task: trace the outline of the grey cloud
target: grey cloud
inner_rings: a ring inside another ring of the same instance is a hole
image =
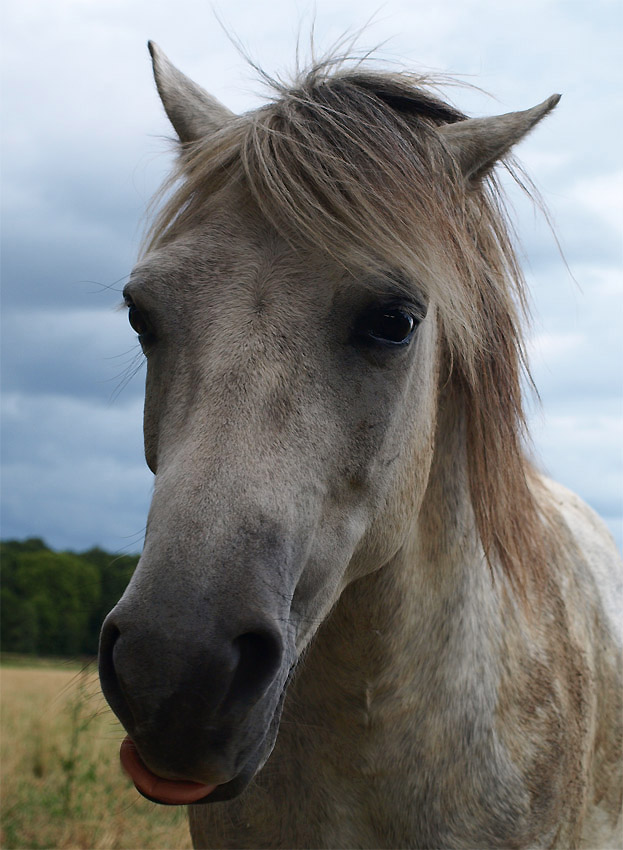
[[[533,418],[532,427],[538,457],[542,460],[541,467],[551,476],[576,492],[580,491],[583,497],[607,523],[619,547],[623,548],[623,497],[621,486],[623,475],[623,463],[620,456],[621,428],[621,414],[612,416],[591,412],[591,407],[584,408],[587,413],[578,413],[577,409],[560,416],[552,411],[544,422],[537,417]]]
[[[135,336],[128,326],[125,313],[109,310],[39,310],[8,310],[3,317],[3,330],[5,353],[3,360],[3,383],[5,392],[20,392],[32,395],[40,394],[105,400],[115,398],[121,391],[125,402],[129,396],[141,398],[143,391],[144,374],[142,370],[143,357]],[[140,374],[140,378],[130,379],[134,373]]]
[[[3,268],[5,401],[3,417],[4,535],[44,534],[55,546],[86,546],[99,542],[112,548],[139,548],[152,479],[143,462],[140,430],[143,371],[115,398],[116,376],[136,348],[124,316],[111,312],[136,254],[145,205],[167,170],[171,153],[162,137],[170,133],[153,87],[145,43],[149,37],[159,40],[175,62],[233,109],[243,110],[258,103],[248,69],[218,28],[208,7],[199,11],[193,0],[179,0],[174,15],[168,2],[139,0],[121,6],[96,0],[89,4],[11,4],[6,15],[4,158]],[[518,153],[543,191],[580,292],[567,273],[550,232],[519,193],[512,190],[535,303],[535,333],[546,342],[545,359],[535,356],[535,376],[542,392],[545,414],[532,414],[537,446],[547,470],[585,496],[615,524],[623,512],[617,497],[616,422],[619,415],[621,311],[609,281],[621,264],[615,219],[597,215],[575,192],[578,179],[610,174],[618,166],[615,70],[619,63],[613,27],[603,1],[585,9],[573,4],[481,2],[478,15],[462,0],[422,7],[393,0],[362,41],[368,45],[396,35],[390,48],[412,67],[420,63],[469,76],[501,99],[499,104],[469,89],[449,92],[458,105],[475,115],[526,107],[558,89],[564,96],[554,115],[523,143]],[[279,1],[269,13],[242,0],[230,0],[225,22],[249,44],[253,55],[271,72],[291,66],[299,11]],[[325,45],[378,10],[378,0],[351,0],[338,6],[317,0],[318,37]],[[565,347],[564,334],[576,344]]]
[[[16,537],[30,535],[43,536],[56,546],[86,547],[98,543],[114,550],[129,548],[134,551],[140,548],[151,488],[152,477],[142,460],[141,419],[141,403],[107,405],[48,395],[29,396],[12,393],[4,398],[2,425],[6,458],[3,468],[3,535]]]

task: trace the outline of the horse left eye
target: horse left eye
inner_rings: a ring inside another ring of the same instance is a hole
[[[411,340],[417,324],[416,318],[404,308],[396,307],[378,307],[366,312],[362,318],[357,329],[359,337],[369,341],[386,345],[405,345]]]
[[[137,334],[140,337],[144,337],[148,332],[148,324],[143,315],[134,304],[133,302],[128,302],[128,320],[132,328]]]

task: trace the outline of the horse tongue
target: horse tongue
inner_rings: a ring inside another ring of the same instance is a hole
[[[172,805],[181,805],[194,803],[210,794],[217,786],[188,781],[167,780],[158,776],[150,771],[142,760],[132,740],[127,735],[121,744],[120,753],[121,766],[131,778],[139,792],[155,802]]]

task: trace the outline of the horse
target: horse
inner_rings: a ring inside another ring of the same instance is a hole
[[[102,690],[127,732],[120,760],[139,791],[153,802],[187,806],[195,848],[606,848],[618,847],[622,786],[621,561],[605,525],[577,496],[540,474],[528,456],[522,390],[526,291],[494,168],[557,104],[559,95],[525,111],[471,119],[445,101],[429,78],[333,60],[319,61],[289,84],[275,81],[272,98],[250,113],[237,116],[175,68],[155,44],[149,43],[157,89],[177,137],[178,158],[140,257],[123,292],[129,319],[146,356],[145,456],[155,480],[141,560],[122,598],[102,624],[99,665]]]

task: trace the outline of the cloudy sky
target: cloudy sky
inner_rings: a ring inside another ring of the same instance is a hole
[[[215,4],[175,0],[4,0],[2,66],[4,92],[2,252],[3,312],[2,537],[43,536],[52,546],[79,549],[99,544],[115,551],[140,551],[152,480],[142,457],[141,419],[144,370],[128,379],[141,359],[124,314],[114,309],[135,256],[147,202],[170,167],[169,130],[153,86],[145,41],[155,39],[177,65],[234,110],[247,110],[260,102],[261,88],[218,24],[213,9],[257,61],[271,73],[292,68],[297,30],[308,31],[315,7],[317,43],[328,47],[346,30],[372,22],[359,43],[365,48],[383,43],[382,56],[410,67],[452,73],[491,93],[454,89],[450,97],[469,114],[490,114],[529,107],[557,90],[564,96],[556,112],[519,148],[518,155],[544,195],[567,265],[544,218],[511,188],[535,308],[530,355],[543,406],[532,410],[533,439],[544,470],[575,490],[603,515],[621,545],[623,292],[621,250],[623,182],[621,158],[621,3],[617,0],[386,0],[321,0],[315,2],[228,0]]]

